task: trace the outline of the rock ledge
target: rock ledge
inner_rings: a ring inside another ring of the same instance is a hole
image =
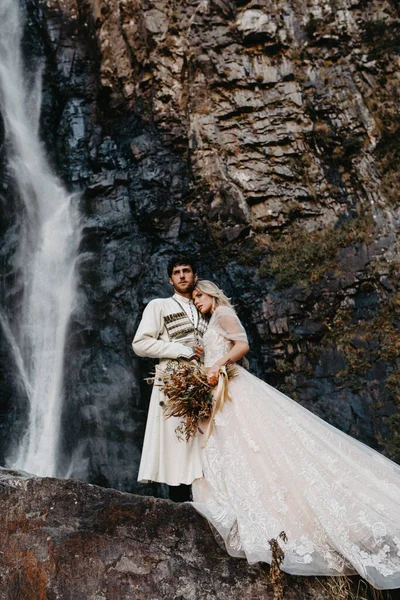
[[[74,480],[63,480],[37,477],[0,468],[0,579],[2,600],[193,600],[272,599],[272,591],[267,584],[267,570],[260,565],[250,566],[243,560],[232,559],[218,547],[206,522],[187,504],[175,504],[167,500],[138,496],[98,487]],[[288,578],[286,600],[323,600],[329,597],[320,582],[313,578]]]

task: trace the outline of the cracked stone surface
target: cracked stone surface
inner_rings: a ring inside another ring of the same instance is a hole
[[[272,599],[272,591],[267,581],[268,569],[259,565],[249,566],[246,561],[231,558],[218,547],[207,524],[188,504],[175,504],[171,501],[122,493],[71,480],[41,479],[24,474],[0,469],[1,518],[0,523],[0,567],[1,599],[6,600],[160,600],[229,600],[233,598]],[[324,579],[287,577],[285,599],[290,600],[328,600],[329,596],[323,587]]]

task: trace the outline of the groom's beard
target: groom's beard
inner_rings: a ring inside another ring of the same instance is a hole
[[[195,284],[193,283],[184,282],[184,283],[179,284],[175,284],[174,287],[175,292],[188,294],[192,292]]]
[[[176,290],[174,291],[179,293],[177,294],[191,294],[193,291],[193,286],[191,285],[184,285],[180,286],[176,285],[174,289]]]

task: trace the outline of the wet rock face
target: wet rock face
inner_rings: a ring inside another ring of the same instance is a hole
[[[0,574],[3,600],[38,600],[42,598],[69,600],[92,600],[96,598],[148,600],[169,600],[174,597],[183,600],[230,600],[234,598],[270,599],[274,595],[267,582],[268,570],[260,565],[249,566],[245,560],[231,558],[218,547],[206,522],[187,504],[178,505],[166,500],[131,495],[104,489],[72,480],[39,479],[0,469]],[[329,596],[319,581],[312,578],[287,577],[286,598],[290,600],[326,600]]]
[[[227,2],[218,0],[172,2],[105,0],[30,0],[26,3],[32,39],[40,40],[34,54],[46,58],[42,133],[55,167],[69,187],[78,191],[85,233],[79,260],[80,286],[68,346],[61,472],[120,489],[162,493],[157,487],[142,488],[135,483],[150,390],[143,381],[152,364],[135,358],[129,346],[144,306],[151,298],[171,293],[166,274],[167,258],[178,250],[191,251],[198,255],[200,276],[215,279],[234,300],[251,339],[251,370],[336,426],[399,460],[398,428],[399,274],[398,244],[399,210],[398,182],[399,14],[396,2],[372,0]],[[0,415],[10,415],[10,400],[4,399]],[[12,239],[10,222],[2,227]],[[14,251],[10,244],[7,261]]]
[[[371,156],[382,134],[375,110],[394,114],[395,104],[387,97],[398,92],[398,15],[394,4],[344,0],[337,2],[217,2],[210,0],[175,4],[167,1],[147,4],[105,0],[98,3],[97,35],[99,40],[101,84],[108,90],[113,107],[130,106],[157,124],[166,142],[171,141],[189,153],[193,175],[216,189],[215,206],[220,206],[223,215],[229,208],[238,221],[252,219],[254,226],[266,231],[291,223],[295,209],[306,219],[308,230],[334,221],[356,203],[358,189],[348,172],[356,176],[358,187],[366,180],[364,193],[372,199],[374,184],[368,165],[377,161]],[[384,101],[385,107],[371,106],[378,92]],[[387,41],[382,45],[378,28],[386,31]]]

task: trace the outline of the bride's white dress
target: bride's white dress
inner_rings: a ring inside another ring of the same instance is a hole
[[[249,562],[272,562],[269,541],[284,530],[288,539],[287,543],[280,542],[286,556],[281,568],[288,573],[302,575],[342,575],[357,572],[378,589],[400,588],[400,467],[380,454],[328,424],[286,396],[238,366],[239,375],[228,382],[232,401],[226,401],[222,411],[216,415],[213,430],[202,452],[204,477],[193,482],[193,505],[215,528],[223,539],[229,554],[236,557],[246,557]],[[217,307],[204,337],[206,366],[211,366],[231,348],[233,340],[245,340],[245,332],[235,313],[227,307]]]

